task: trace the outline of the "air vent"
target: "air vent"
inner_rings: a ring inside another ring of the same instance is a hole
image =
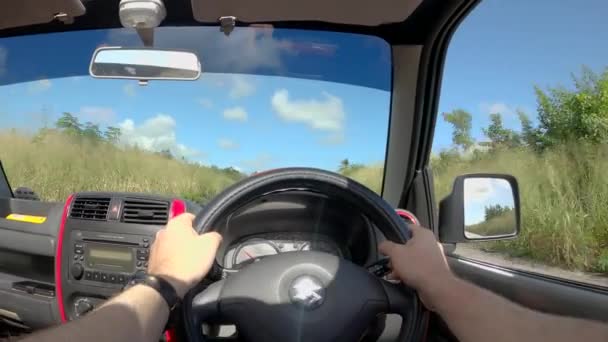
[[[77,197],[74,201],[71,208],[70,217],[79,219],[88,220],[104,221],[107,219],[107,215],[110,202],[110,198],[81,197]]]
[[[124,201],[124,207],[122,215],[122,221],[126,223],[133,223],[157,225],[163,225],[167,223],[169,211],[169,203],[165,201],[142,199],[137,199],[129,198]]]

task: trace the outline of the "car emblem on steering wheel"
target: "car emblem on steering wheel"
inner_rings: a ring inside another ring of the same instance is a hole
[[[325,290],[320,280],[312,276],[304,275],[296,278],[291,284],[288,292],[291,300],[295,305],[305,309],[310,310],[317,308],[323,303],[325,295]]]

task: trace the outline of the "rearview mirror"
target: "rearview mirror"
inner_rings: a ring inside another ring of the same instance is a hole
[[[201,73],[201,66],[197,55],[191,52],[176,50],[164,50],[145,48],[102,47],[97,49],[93,55],[90,66],[90,75],[97,78],[110,78],[144,80],[194,80],[198,79]]]
[[[452,193],[440,202],[439,235],[441,242],[450,243],[486,240],[496,240],[513,238],[518,234],[520,225],[520,215],[518,185],[516,179],[509,175],[481,174],[470,174],[457,177],[454,182]]]

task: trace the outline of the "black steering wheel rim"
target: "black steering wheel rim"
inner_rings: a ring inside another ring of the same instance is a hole
[[[293,189],[315,191],[344,201],[358,209],[372,221],[385,236],[389,240],[399,243],[406,243],[411,234],[407,225],[395,212],[393,208],[379,196],[369,189],[361,184],[338,174],[322,170],[310,168],[286,168],[260,173],[236,183],[214,198],[196,217],[194,221],[194,229],[201,234],[213,230],[217,223],[227,214],[235,211],[254,200],[269,193]],[[423,308],[414,292],[407,289],[402,290],[384,281],[379,281],[387,296],[399,297],[398,293],[407,293],[411,298],[407,319],[409,327],[401,330],[399,341],[414,340],[420,336],[423,313]],[[192,319],[197,314],[193,310],[193,301],[210,301],[199,297],[204,291],[198,294],[190,292],[184,297],[183,313],[187,336],[192,341],[205,341],[200,329],[200,322]],[[339,262],[342,269],[349,269],[351,266],[324,256],[312,254],[295,256],[309,263],[318,262],[327,266]],[[218,297],[222,291],[221,285],[219,289],[207,291]],[[397,303],[402,299],[392,299]],[[405,325],[406,317],[402,317]],[[281,261],[268,261],[276,263]]]

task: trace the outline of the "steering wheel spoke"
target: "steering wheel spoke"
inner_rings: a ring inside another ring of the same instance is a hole
[[[221,293],[226,280],[221,280],[211,284],[192,299],[190,315],[195,325],[200,327],[202,323],[214,318],[218,318],[220,314],[219,306]]]

